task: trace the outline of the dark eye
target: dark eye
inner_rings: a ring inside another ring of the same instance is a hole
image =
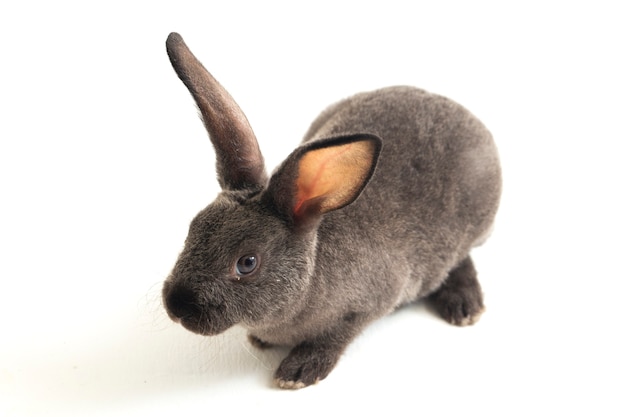
[[[257,267],[258,263],[258,259],[256,255],[245,255],[238,260],[236,266],[236,271],[239,276],[244,276],[249,274],[253,272]]]

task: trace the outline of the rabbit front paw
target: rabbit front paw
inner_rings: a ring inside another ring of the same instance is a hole
[[[326,347],[322,347],[313,343],[307,343],[305,342],[293,348],[289,355],[283,360],[275,374],[275,381],[278,387],[285,389],[300,389],[318,382],[326,377],[335,366],[339,358],[341,349],[334,349]]]

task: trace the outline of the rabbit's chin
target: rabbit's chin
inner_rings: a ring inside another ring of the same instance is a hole
[[[199,321],[196,319],[191,319],[183,318],[174,320],[179,323],[186,329],[194,333],[205,336],[210,336],[219,334],[225,331],[235,324],[227,321],[220,320],[219,322],[211,321]]]

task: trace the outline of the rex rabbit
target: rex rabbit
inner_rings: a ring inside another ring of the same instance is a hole
[[[484,310],[482,293],[469,252],[487,238],[493,223],[501,192],[501,176],[497,149],[487,128],[464,108],[449,99],[410,87],[392,87],[356,95],[330,106],[312,123],[301,144],[269,177],[253,131],[237,103],[192,54],[179,34],[171,33],[166,42],[168,55],[176,72],[193,96],[216,152],[218,180],[223,191],[192,220],[183,250],[163,288],[164,305],[170,317],[191,331],[203,335],[215,335],[238,323],[248,329],[250,342],[260,348],[279,345],[293,348],[275,372],[276,383],[283,388],[302,388],[325,378],[336,364],[345,348],[368,324],[404,304],[427,297],[444,319],[455,325],[473,324]]]

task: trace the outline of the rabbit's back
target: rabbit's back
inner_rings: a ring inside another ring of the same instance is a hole
[[[344,209],[326,216],[319,233],[320,246],[342,247],[349,256],[355,252],[372,260],[375,275],[383,273],[393,282],[407,275],[413,279],[396,283],[403,287],[397,305],[423,296],[437,288],[456,264],[465,258],[472,247],[482,242],[490,230],[498,206],[501,184],[497,151],[490,133],[481,122],[462,106],[446,98],[411,87],[392,87],[354,96],[331,106],[314,121],[303,141],[343,134],[372,133],[383,139],[383,149],[374,175],[358,200]],[[388,268],[396,268],[397,275]]]

